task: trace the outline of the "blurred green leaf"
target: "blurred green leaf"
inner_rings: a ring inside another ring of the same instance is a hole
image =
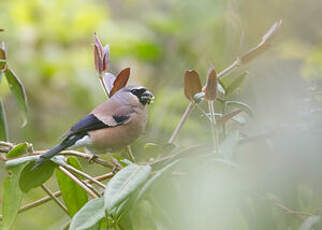
[[[5,73],[10,89],[16,98],[20,107],[23,112],[23,125],[21,126],[25,126],[27,123],[27,118],[28,106],[27,97],[24,86],[20,80],[10,68],[7,68],[4,73]]]
[[[7,158],[11,158],[15,157],[28,153],[28,144],[26,143],[21,143],[17,145],[9,151],[6,155]]]
[[[140,166],[135,164],[129,164],[128,166],[120,170],[109,182],[106,187],[104,195],[105,205],[108,212],[124,200],[144,182],[148,177],[151,171],[151,167],[148,165],[144,166]]]
[[[148,190],[155,181],[167,171],[173,167],[173,166],[177,164],[179,160],[175,160],[159,170],[145,183],[138,193],[135,199],[135,202],[139,201],[142,197],[144,193]]]
[[[241,85],[245,79],[248,74],[248,72],[245,72],[241,74],[234,78],[234,79],[229,85],[226,89],[226,94],[228,95],[232,93],[237,89],[240,88]]]
[[[226,92],[222,84],[218,78],[217,85],[218,92],[221,94],[224,95],[226,94]]]
[[[20,179],[19,182],[20,189],[25,193],[26,193],[31,189],[39,186],[46,182],[52,175],[54,171],[56,164],[51,161],[47,161],[42,164],[37,168],[33,169],[34,165],[35,165],[35,161],[31,161],[33,162],[30,162],[26,165],[21,173]]]
[[[95,229],[99,229],[99,225],[100,224],[96,225],[105,215],[104,198],[99,198],[88,201],[76,214],[75,214],[71,222],[69,230],[73,230],[90,229],[94,230]]]
[[[19,180],[21,172],[25,166],[25,163],[24,165],[20,165],[9,170],[10,174],[10,176],[5,178],[4,180],[3,191],[2,210],[3,220],[3,226],[2,224],[3,230],[5,230],[10,229],[13,224],[18,213],[23,196],[23,194],[19,187]]]
[[[229,106],[233,107],[238,108],[241,110],[246,112],[249,116],[253,117],[253,112],[250,106],[245,103],[238,101],[225,101],[226,105]]]
[[[77,184],[67,176],[59,170],[56,169],[56,176],[59,187],[62,193],[62,195],[64,202],[71,217],[75,215],[78,211],[79,210],[87,203],[88,199],[87,193]],[[75,168],[79,170],[81,170],[81,168],[77,158],[72,156],[67,159],[67,163]]]
[[[238,88],[239,88],[245,79],[248,74],[248,72],[244,72],[240,74],[236,76],[237,75],[232,74],[224,76],[219,80],[224,88],[227,96],[228,95],[232,93]]]
[[[321,218],[320,216],[308,216],[310,217],[306,218],[299,228],[299,230],[308,230],[315,229],[313,228],[315,224],[319,223]]]
[[[124,213],[128,211],[129,211],[130,205],[131,205],[130,198],[127,198],[118,205],[113,208],[108,214],[112,216],[114,219],[118,219],[119,220]]]
[[[0,99],[0,140],[7,141],[8,139],[8,134],[7,123],[5,110],[3,102],[1,98]]]
[[[4,69],[5,69],[5,68],[7,61],[3,59],[0,59],[0,71]]]

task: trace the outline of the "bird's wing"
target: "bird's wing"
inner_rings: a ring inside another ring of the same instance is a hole
[[[109,113],[104,112],[94,111],[88,115],[79,120],[75,125],[60,138],[63,138],[68,137],[75,134],[81,134],[81,133],[85,134],[90,131],[101,129],[105,128],[114,127],[127,123],[130,119],[133,112],[134,111],[130,108],[126,106],[121,106],[117,108],[115,108],[113,112],[109,111]]]

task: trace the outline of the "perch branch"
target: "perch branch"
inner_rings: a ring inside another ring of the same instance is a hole
[[[64,204],[59,200],[58,199],[43,183],[41,186],[44,191],[60,206],[63,210],[63,211],[69,215],[68,211]]]

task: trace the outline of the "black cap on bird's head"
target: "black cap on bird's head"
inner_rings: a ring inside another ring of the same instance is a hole
[[[127,92],[131,94],[132,95],[136,96],[140,103],[143,105],[149,104],[153,102],[155,98],[153,94],[148,90],[142,86],[127,86],[120,90],[120,92]]]

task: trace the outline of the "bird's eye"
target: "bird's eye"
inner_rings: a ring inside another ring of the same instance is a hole
[[[132,88],[131,93],[137,96],[139,96],[143,94],[146,90],[145,88],[141,88],[139,89],[133,89]]]

